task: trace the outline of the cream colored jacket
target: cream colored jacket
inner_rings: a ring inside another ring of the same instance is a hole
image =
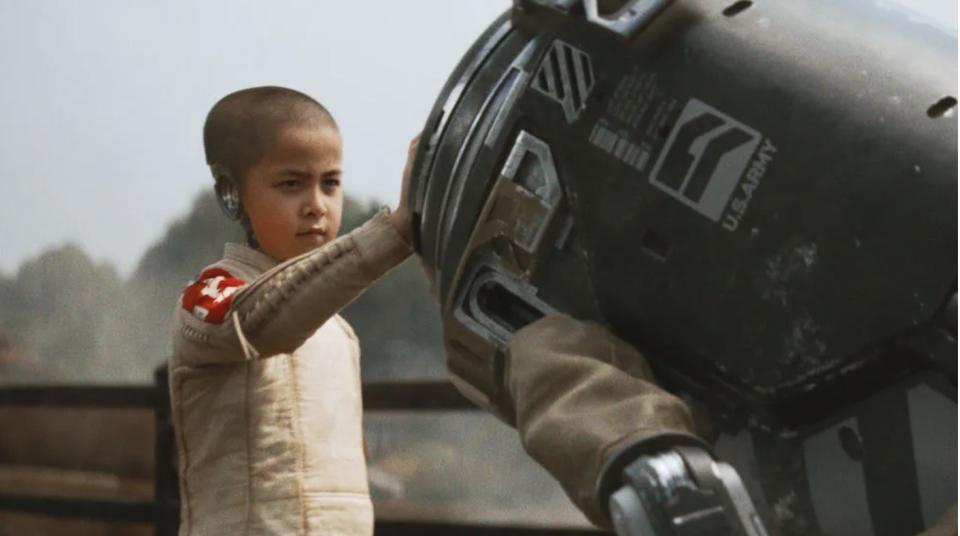
[[[182,536],[263,534],[372,535],[373,517],[362,445],[362,412],[357,339],[348,324],[336,314],[366,287],[409,255],[410,247],[389,224],[383,211],[362,227],[310,253],[278,265],[265,255],[244,245],[227,244],[224,259],[203,272],[218,277],[203,277],[185,291],[175,315],[174,352],[169,364],[171,397],[179,461]],[[185,309],[188,291],[206,301]],[[216,310],[225,300],[230,306],[217,317]]]

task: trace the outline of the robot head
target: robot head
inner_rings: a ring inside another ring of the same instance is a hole
[[[414,168],[411,205],[415,213],[415,244],[434,280],[441,302],[450,369],[459,385],[474,401],[511,419],[502,386],[504,340],[516,329],[553,310],[603,322],[646,353],[661,380],[673,390],[704,401],[724,419],[750,414],[769,427],[799,427],[863,396],[876,386],[924,368],[956,374],[956,358],[910,346],[918,331],[943,329],[956,288],[956,37],[910,21],[909,13],[853,2],[719,4],[703,1],[607,2],[519,0],[476,41],[453,73],[428,120]],[[836,22],[845,19],[858,28],[855,41]],[[890,356],[889,348],[913,348]]]

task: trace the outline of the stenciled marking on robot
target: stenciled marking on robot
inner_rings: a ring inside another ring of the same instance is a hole
[[[560,104],[568,123],[574,122],[585,107],[587,99],[594,86],[594,79],[591,61],[589,55],[564,41],[556,40],[542,60],[532,85],[534,89]]]
[[[758,131],[697,99],[689,99],[658,157],[650,177],[650,183],[677,200],[717,223],[723,218],[722,226],[729,231],[736,230],[752,199],[754,192],[759,185],[776,150],[770,139],[763,139]]]
[[[647,143],[635,143],[629,139],[628,134],[621,134],[615,131],[609,123],[602,119],[594,127],[589,137],[591,143],[622,162],[638,171],[642,171],[650,159],[651,149]]]
[[[665,136],[660,134],[679,105],[678,99],[666,96],[656,73],[642,71],[642,66],[636,66],[620,80],[604,108],[605,115],[596,122],[588,138],[590,143],[617,160],[639,172],[644,172],[650,163],[652,155],[663,145]]]

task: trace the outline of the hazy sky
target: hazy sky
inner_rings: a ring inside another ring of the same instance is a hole
[[[342,127],[345,143],[346,192],[395,204],[407,142],[420,128],[444,81],[467,47],[497,15],[510,6],[510,0],[319,0],[259,2],[234,0],[155,2],[127,0],[0,0],[0,249],[0,274],[10,274],[26,259],[68,240],[79,244],[97,260],[108,260],[128,274],[146,247],[159,238],[173,219],[186,213],[197,192],[212,185],[202,155],[201,128],[206,112],[217,99],[235,89],[263,84],[286,85],[312,94],[331,109]],[[908,2],[956,28],[956,0],[915,0]]]
[[[307,92],[329,107],[342,127],[345,146],[345,189],[349,193],[395,204],[408,142],[420,129],[447,76],[474,39],[510,4],[509,0],[384,0],[366,3],[353,0],[152,2],[146,1],[0,0],[0,245],[0,273],[11,274],[22,261],[66,240],[78,243],[97,260],[109,260],[127,274],[148,245],[159,238],[173,219],[186,213],[197,192],[212,185],[203,157],[201,131],[205,114],[216,100],[233,90],[256,85],[284,85]]]

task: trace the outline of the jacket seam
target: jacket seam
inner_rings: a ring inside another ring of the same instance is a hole
[[[370,501],[370,495],[360,492],[347,492],[330,491],[326,492],[305,492],[304,497],[314,497],[326,499],[340,499],[352,501],[366,502]],[[286,497],[286,496],[260,500],[259,505],[267,504],[277,502],[289,501],[297,498],[296,496]],[[320,509],[323,510],[323,504]]]
[[[306,495],[328,498],[345,498],[361,500],[370,500],[370,494],[358,491],[311,491]]]
[[[176,402],[175,415],[175,429],[180,428],[179,433],[175,433],[178,445],[182,454],[182,460],[178,463],[180,480],[181,496],[181,515],[183,518],[181,521],[185,534],[189,534],[191,529],[191,518],[192,514],[190,506],[190,492],[187,479],[187,470],[190,460],[185,438],[182,429],[184,420],[182,405]],[[180,401],[182,392],[182,379],[176,378],[172,383],[173,388],[177,396],[171,400]],[[174,377],[173,370],[169,376]]]
[[[186,336],[195,340],[202,343],[209,343],[210,337],[209,335],[187,325],[183,325],[183,331]]]
[[[245,389],[244,396],[245,444],[246,456],[245,463],[247,471],[247,485],[245,501],[244,518],[244,534],[249,536],[250,528],[250,516],[253,506],[252,502],[253,486],[251,455],[251,439],[250,400],[251,391],[250,386],[251,377],[250,372],[250,367],[248,363],[244,363],[244,372],[245,376],[244,389]]]
[[[268,277],[264,276],[248,289],[244,299],[252,299],[254,289],[269,283],[269,287],[249,305],[239,299],[234,304],[238,310],[242,309],[241,302],[246,308],[240,319],[247,333],[255,334],[261,330],[271,317],[290,300],[309,279],[308,274],[314,274],[313,281],[322,272],[335,269],[344,262],[339,259],[354,250],[352,238],[349,234],[333,242],[279,265],[275,274]]]
[[[300,514],[300,522],[301,534],[307,534],[308,530],[308,518],[306,510],[306,503],[304,493],[304,484],[303,479],[305,468],[305,458],[303,441],[302,422],[300,413],[299,402],[301,399],[300,388],[296,366],[297,354],[291,354],[288,359],[293,394],[291,408],[294,418],[293,426],[296,437],[297,465],[298,465],[297,476],[297,489],[298,503]]]

